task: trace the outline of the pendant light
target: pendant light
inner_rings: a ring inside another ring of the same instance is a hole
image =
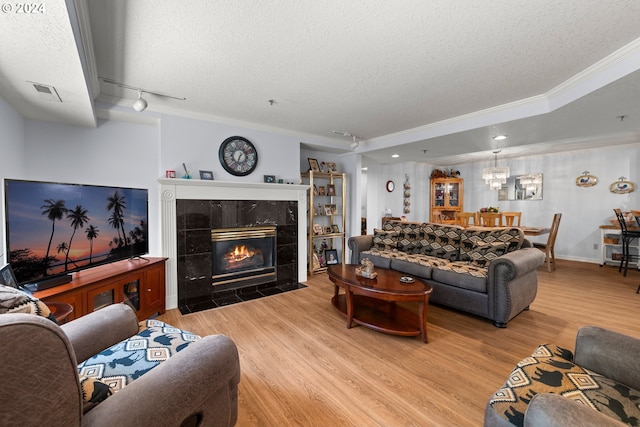
[[[497,156],[500,150],[492,152],[495,154],[494,167],[484,168],[482,172],[482,177],[492,190],[499,190],[502,186],[502,184],[505,184],[507,180],[510,176],[510,169],[507,167],[497,167]]]

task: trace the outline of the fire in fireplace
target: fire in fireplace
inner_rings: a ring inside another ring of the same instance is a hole
[[[276,226],[256,227],[217,229],[212,230],[212,285],[224,285],[229,289],[240,286],[255,285],[276,281]]]

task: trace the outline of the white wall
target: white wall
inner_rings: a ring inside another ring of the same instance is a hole
[[[22,178],[24,171],[24,151],[23,147],[24,133],[24,120],[0,97],[0,128],[3,132],[2,139],[2,152],[0,156],[0,174],[4,177],[8,176],[16,178]],[[0,209],[0,240],[1,244],[0,249],[0,265],[4,265],[8,256],[4,253],[6,249],[5,238],[5,226],[4,209]],[[0,186],[0,200],[4,200],[4,186]]]

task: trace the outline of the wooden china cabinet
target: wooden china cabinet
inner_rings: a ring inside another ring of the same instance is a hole
[[[463,178],[435,178],[431,179],[430,204],[430,221],[448,224],[455,224],[455,213],[463,211]]]

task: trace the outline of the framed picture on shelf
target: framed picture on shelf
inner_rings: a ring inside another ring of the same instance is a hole
[[[327,195],[330,196],[335,196],[336,194],[336,189],[334,184],[328,184],[327,187]]]
[[[324,208],[325,212],[325,215],[333,215],[337,214],[337,208],[336,204],[325,204]]]
[[[331,226],[325,226],[324,229],[324,234],[331,234],[332,231]]]
[[[318,196],[319,195],[319,191],[317,186],[318,185],[314,184],[313,189],[313,194],[314,196]]]
[[[317,159],[308,158],[309,166],[310,166],[310,170],[317,172],[320,172],[319,164],[317,160]]]
[[[322,227],[320,224],[314,223],[313,225],[313,229],[314,235],[319,235],[323,234],[322,231]]]
[[[325,188],[324,186],[320,186],[318,190],[319,190],[319,194],[317,195],[324,196],[326,193]]]
[[[339,264],[338,256],[337,254],[337,250],[335,249],[328,249],[324,252],[326,263],[327,265],[338,264]]]
[[[340,233],[340,230],[338,225],[337,224],[333,224],[331,227],[331,231],[334,233]]]
[[[264,175],[264,182],[267,183],[275,183],[275,176],[273,175]]]
[[[205,180],[213,180],[213,172],[211,171],[200,170],[199,172],[200,176],[200,179]]]
[[[335,162],[327,162],[327,172],[332,173],[337,173],[337,166]]]

